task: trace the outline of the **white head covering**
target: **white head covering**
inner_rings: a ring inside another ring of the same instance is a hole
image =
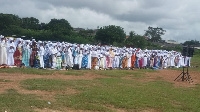
[[[12,43],[10,42],[14,40],[13,38],[9,38],[8,40],[8,44]]]
[[[18,42],[23,40],[21,38],[17,38],[14,43],[16,47],[18,43]]]
[[[5,37],[2,35],[0,35],[0,39],[3,38]]]

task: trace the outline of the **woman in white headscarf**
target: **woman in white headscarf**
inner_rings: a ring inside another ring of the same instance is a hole
[[[2,37],[1,36],[0,50],[0,65],[6,64],[7,66],[7,43],[6,38]]]

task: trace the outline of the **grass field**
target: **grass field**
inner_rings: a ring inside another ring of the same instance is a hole
[[[30,74],[45,75],[51,75],[58,70],[45,70],[41,69],[29,68],[13,68],[11,69],[0,69],[0,73],[17,73],[26,74]]]
[[[42,76],[38,78],[33,78],[25,79],[17,81],[7,78],[0,78],[0,91],[3,86],[15,83],[24,91],[30,91],[29,93],[18,90],[18,88],[12,88],[6,90],[0,94],[0,111],[5,112],[31,112],[35,111],[48,112],[55,112],[59,111],[63,112],[70,111],[99,111],[112,112],[129,111],[158,112],[200,112],[200,85],[198,84],[193,87],[175,87],[173,83],[162,80],[153,80],[149,81],[141,80],[148,77],[147,73],[157,73],[157,71],[148,69],[149,70],[140,69],[142,70],[108,70],[104,71],[86,70],[79,70],[81,71],[73,70],[66,71],[50,70],[42,70],[29,68],[19,69],[16,68],[12,69],[0,69],[0,73],[17,74],[23,74],[33,76]],[[195,55],[192,60],[192,64],[200,65],[200,55]],[[52,78],[56,73],[58,76],[69,77],[73,77],[73,79]],[[86,74],[92,74],[89,76],[97,76],[99,77],[91,79],[90,77],[81,78],[88,75]],[[200,73],[199,68],[195,68],[190,70]],[[31,91],[37,91],[32,93]]]

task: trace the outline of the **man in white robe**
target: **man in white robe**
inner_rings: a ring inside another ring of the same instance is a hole
[[[10,37],[9,42],[7,50],[7,57],[8,55],[7,60],[7,65],[12,66],[10,65],[14,65],[14,53],[16,49],[15,45],[12,38],[11,39]]]
[[[117,69],[119,69],[119,53],[115,53],[114,64],[115,62],[114,67]]]
[[[164,54],[162,61],[163,64],[162,65],[163,68],[167,68],[167,64],[168,60],[167,54]]]

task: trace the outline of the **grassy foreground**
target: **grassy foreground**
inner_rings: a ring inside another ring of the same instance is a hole
[[[30,79],[22,81],[22,86],[27,89],[32,90],[56,91],[59,92],[55,95],[55,99],[52,103],[51,109],[64,111],[65,107],[68,107],[79,110],[105,111],[115,111],[115,109],[121,109],[129,111],[136,111],[152,109],[159,111],[175,112],[182,111],[188,112],[191,111],[200,111],[199,97],[200,99],[200,86],[193,88],[175,88],[171,83],[162,81],[142,82],[131,80],[115,78],[99,78],[94,80],[69,80],[69,81],[57,79]],[[64,94],[59,94],[60,92],[59,91],[65,91],[70,93],[67,88],[75,89],[80,93],[70,95]]]
[[[0,94],[0,112],[33,112],[38,110],[42,110],[49,109],[53,111],[61,111],[65,112],[69,110],[86,111],[102,111],[106,112],[125,111],[147,111],[170,112],[200,112],[200,85],[195,86],[190,88],[179,87],[174,87],[173,84],[165,81],[150,81],[148,82],[136,80],[148,77],[144,74],[147,72],[157,72],[153,70],[109,70],[105,71],[85,70],[76,71],[76,70],[63,71],[49,70],[41,70],[28,68],[22,69],[0,69],[0,73],[17,73],[28,74],[47,75],[51,75],[56,72],[64,76],[72,75],[77,76],[83,76],[87,73],[100,75],[104,77],[91,80],[83,79],[75,80],[53,79],[42,78],[36,79],[30,79],[22,80],[19,84],[22,88],[28,91],[38,90],[46,94],[39,94],[35,93],[33,94],[19,93],[18,90],[13,89],[9,89],[3,93]],[[0,89],[2,87],[1,83],[11,83],[14,81],[5,79],[0,79]],[[200,65],[200,61],[191,61],[197,65]],[[199,55],[196,55],[192,58],[199,59]],[[198,71],[195,67],[193,71]],[[52,94],[49,96],[47,95]]]

